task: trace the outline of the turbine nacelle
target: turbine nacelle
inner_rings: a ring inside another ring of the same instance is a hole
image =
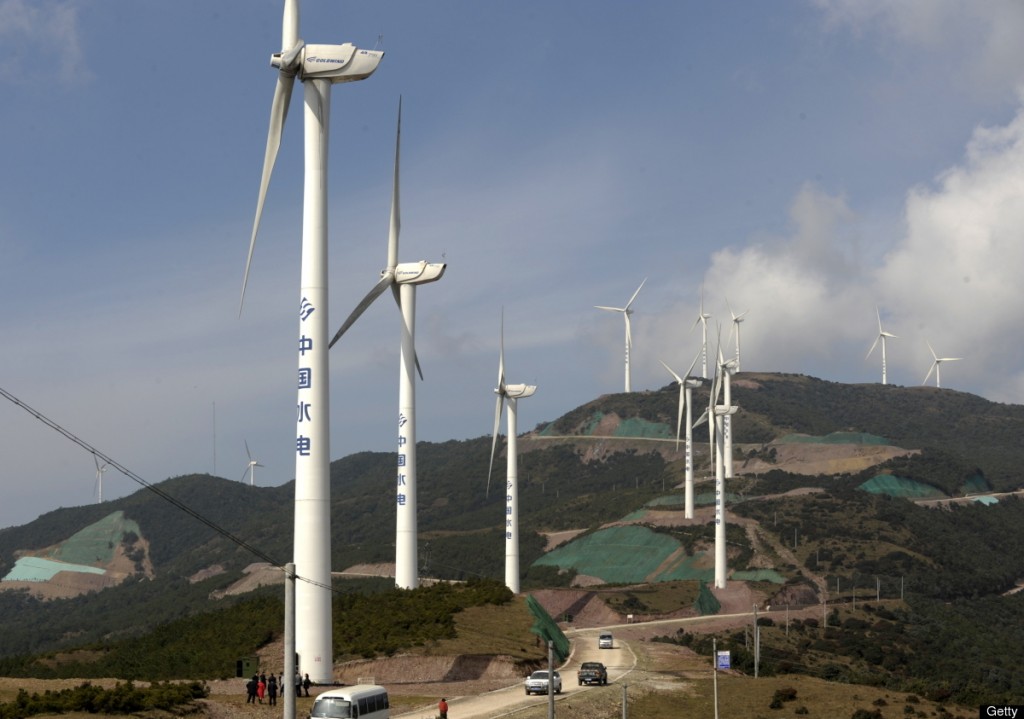
[[[400,263],[395,267],[393,274],[395,282],[399,284],[409,284],[418,285],[436,281],[440,279],[446,270],[446,263],[429,263],[425,261],[418,262]],[[388,269],[384,269],[381,274],[383,278],[392,272]]]
[[[538,387],[524,384],[505,384],[502,392],[496,391],[503,394],[510,399],[517,399],[532,396]]]
[[[363,50],[350,43],[338,45],[316,44],[304,45],[301,40],[289,52],[275,53],[271,56],[270,65],[286,73],[299,73],[303,79],[328,79],[335,83],[363,80],[370,76],[377,68],[384,54],[383,51]]]

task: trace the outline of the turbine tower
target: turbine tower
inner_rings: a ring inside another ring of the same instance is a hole
[[[700,356],[698,352],[684,377],[680,377],[662,360],[663,365],[676,380],[679,386],[679,399],[678,404],[676,446],[678,452],[679,443],[684,412],[685,412],[685,472],[684,489],[685,507],[684,518],[693,520],[694,510],[694,487],[692,437],[692,390],[703,383],[690,375]]]
[[[401,105],[400,98],[397,124],[393,189],[386,268],[381,271],[379,281],[355,309],[331,340],[331,348],[375,299],[390,287],[402,317],[400,355],[397,470],[396,475],[396,532],[395,579],[398,588],[412,589],[418,587],[417,506],[417,489],[415,379],[414,372],[420,369],[414,348],[416,286],[439,280],[446,269],[446,264],[425,262],[397,263],[400,228],[399,176],[400,153]]]
[[[927,374],[922,383],[923,385],[927,383],[933,372],[935,373],[936,381],[936,388],[941,388],[940,377],[940,367],[943,362],[952,361],[959,361],[963,359],[958,357],[938,357],[930,344],[926,342],[933,357],[933,362]]]
[[[741,324],[744,320],[745,315],[750,311],[747,310],[737,315],[732,309],[726,299],[727,306],[731,315],[733,324],[732,329],[735,333],[735,363],[734,372],[738,372],[740,368],[740,352],[741,348],[740,335]]]
[[[703,301],[703,285],[700,294],[700,303],[699,314],[690,332],[700,324],[702,328],[702,342],[701,346],[702,368],[702,378],[708,379],[707,352],[707,324],[712,315],[705,312]]]
[[[708,407],[695,424],[695,427],[705,421],[709,421],[709,442],[711,446],[711,454],[714,458],[715,476],[715,588],[725,588],[727,573],[725,495],[725,450],[723,418],[736,412],[737,408],[728,404],[718,405],[718,400],[723,388],[724,363],[720,363],[715,374],[710,394]]]
[[[302,661],[302,669],[316,684],[333,682],[330,540],[330,489],[327,237],[327,170],[331,90],[332,84],[362,80],[374,73],[384,52],[359,49],[349,42],[339,45],[306,45],[299,37],[299,0],[284,0],[281,52],[273,54],[270,64],[279,71],[272,104],[261,182],[240,299],[240,314],[267,191],[281,141],[294,81],[298,76],[304,87],[304,186],[297,344],[298,362],[296,411],[294,557],[296,575],[305,581],[296,582],[296,652]]]
[[[96,482],[97,504],[103,503],[102,490],[102,479],[103,475],[108,468],[108,463],[100,464],[98,459],[94,453],[94,462],[96,469]]]
[[[265,467],[253,458],[247,444],[247,441],[244,440],[247,454],[249,460],[246,469],[243,473],[242,478],[243,483],[247,472],[249,474],[250,482],[250,486],[254,486],[254,467]]]
[[[488,493],[495,454],[498,431],[504,402],[508,402],[507,423],[507,461],[505,527],[505,584],[513,593],[518,594],[520,590],[519,551],[518,485],[517,476],[517,400],[534,395],[537,386],[522,384],[509,384],[505,383],[503,343],[503,315],[502,313],[498,377],[498,387],[494,390],[497,395],[494,428],[492,438],[492,449],[488,477],[487,489]]]
[[[876,346],[881,345],[882,374],[881,384],[887,385],[886,362],[886,338],[897,338],[897,336],[883,330],[880,318],[880,311],[876,305],[876,314],[878,321],[879,332],[875,340],[865,358],[865,360],[869,358]]]
[[[623,315],[625,323],[625,392],[631,392],[631,381],[630,352],[632,343],[631,338],[631,330],[630,315],[634,313],[630,308],[633,302],[647,280],[645,278],[624,307],[595,306],[595,308],[608,311],[621,312]]]

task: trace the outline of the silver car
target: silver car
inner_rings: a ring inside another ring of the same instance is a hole
[[[525,691],[526,695],[537,694],[547,694],[549,682],[548,677],[548,671],[544,670],[539,670],[532,673],[525,681]],[[553,693],[560,694],[562,690],[562,681],[558,671],[553,671]]]

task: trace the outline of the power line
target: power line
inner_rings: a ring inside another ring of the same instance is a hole
[[[105,454],[71,432],[22,401],[0,386],[0,394],[7,399],[33,416],[44,424],[62,435],[111,467],[115,468],[124,475],[218,533],[227,539],[280,571],[285,571],[284,565],[278,562],[261,550],[245,541],[218,524],[144,479],[114,459]],[[332,586],[295,575],[296,579],[335,592]]]

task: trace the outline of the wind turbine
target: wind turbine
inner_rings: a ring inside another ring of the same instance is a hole
[[[304,175],[302,241],[297,343],[298,351],[294,543],[295,574],[306,581],[296,582],[296,652],[302,657],[303,669],[316,684],[333,682],[330,514],[330,488],[327,233],[327,168],[331,90],[332,84],[362,80],[375,72],[384,52],[359,49],[349,42],[339,45],[306,45],[299,37],[299,0],[284,0],[281,52],[273,54],[270,64],[279,71],[272,104],[262,175],[239,306],[241,311],[266,194],[279,149],[295,77],[299,77],[304,89]]]
[[[250,486],[254,486],[254,471],[255,467],[265,467],[253,458],[247,444],[247,441],[244,440],[247,454],[249,460],[246,469],[243,473],[242,478],[243,483],[247,472],[249,474],[250,482]]]
[[[700,356],[700,352],[695,357],[685,376],[681,377],[672,370],[666,363],[662,361],[663,365],[676,380],[679,386],[679,396],[677,420],[676,448],[678,448],[685,410],[685,473],[684,488],[685,508],[684,517],[692,520],[694,513],[694,487],[692,441],[692,390],[703,383],[690,375]]]
[[[415,381],[414,370],[420,370],[414,347],[416,286],[441,279],[446,267],[445,263],[428,263],[424,261],[409,263],[397,263],[400,225],[399,178],[401,118],[401,103],[400,99],[397,125],[393,190],[387,256],[387,267],[380,272],[380,279],[350,315],[331,341],[331,348],[374,300],[390,287],[402,317],[400,355],[398,430],[398,461],[396,481],[396,586],[407,589],[418,588],[416,446],[415,419]]]
[[[101,466],[98,459],[94,453],[94,461],[96,469],[97,504],[103,503],[102,490],[102,480],[103,474],[108,468],[108,463],[105,463]]]
[[[940,369],[941,363],[949,361],[958,361],[964,359],[957,357],[938,357],[935,352],[930,343],[926,342],[933,357],[933,362],[927,374],[922,383],[923,385],[927,383],[933,372],[935,373],[936,379],[936,388],[941,388],[940,377]]]
[[[882,379],[881,384],[887,385],[886,364],[886,338],[897,338],[897,336],[883,330],[880,318],[880,311],[876,305],[876,314],[878,321],[879,332],[867,354],[865,360],[869,358],[876,346],[881,345],[882,375]]]
[[[497,395],[492,445],[487,487],[488,494],[494,460],[499,427],[504,401],[508,403],[507,420],[507,461],[505,527],[505,581],[507,586],[513,593],[518,594],[520,590],[519,569],[519,540],[517,458],[517,400],[534,395],[537,386],[522,384],[509,384],[505,383],[503,341],[503,315],[502,313],[498,377],[498,387],[494,390]]]
[[[727,363],[720,362],[715,374],[709,398],[708,408],[697,421],[694,426],[698,426],[705,421],[709,421],[709,441],[714,459],[715,473],[715,588],[725,588],[727,572],[725,503],[725,450],[723,418],[736,412],[737,408],[727,404],[721,405],[717,404],[725,381],[722,376],[727,374],[722,367]]]
[[[701,346],[702,362],[702,377],[708,379],[707,356],[707,323],[712,315],[705,312],[703,301],[703,285],[700,294],[700,305],[699,314],[694,324],[691,328],[691,332],[699,323],[702,327],[702,342]]]
[[[630,308],[633,302],[647,280],[645,278],[624,307],[595,306],[595,308],[607,311],[622,312],[625,323],[625,392],[631,392],[630,350],[632,345],[630,315],[634,313]]]
[[[730,312],[733,324],[732,329],[735,333],[735,366],[734,371],[738,373],[740,366],[740,351],[741,347],[740,338],[740,328],[745,316],[750,311],[747,310],[737,315],[732,309],[726,299],[727,306]]]

